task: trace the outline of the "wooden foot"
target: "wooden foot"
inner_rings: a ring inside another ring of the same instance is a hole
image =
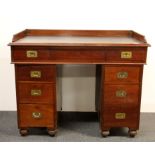
[[[56,130],[47,129],[48,134],[52,137],[54,137],[56,133]]]
[[[135,137],[137,133],[137,131],[135,130],[129,130],[129,136],[131,137]]]
[[[27,136],[28,134],[28,129],[20,129],[20,132],[21,136]]]
[[[107,137],[110,133],[109,131],[102,131],[102,133],[101,133],[103,137]]]

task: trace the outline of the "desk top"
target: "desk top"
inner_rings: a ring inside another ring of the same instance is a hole
[[[14,34],[13,41],[8,45],[13,46],[150,46],[146,41],[144,36],[133,31],[123,30],[32,30],[28,29],[21,32],[15,35]]]

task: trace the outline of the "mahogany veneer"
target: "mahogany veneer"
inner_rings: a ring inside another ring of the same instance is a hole
[[[56,96],[56,64],[96,64],[96,101],[97,109],[100,115],[100,120],[101,132],[103,136],[109,135],[110,128],[115,127],[128,127],[130,136],[135,136],[139,126],[142,82],[143,66],[146,62],[147,51],[147,47],[150,46],[146,41],[144,36],[133,31],[129,30],[51,30],[31,30],[27,29],[13,36],[13,41],[9,44],[11,47],[11,59],[13,64],[15,64],[16,78],[17,107],[18,115],[18,125],[21,135],[27,135],[29,127],[46,127],[50,135],[54,136],[57,128]]]

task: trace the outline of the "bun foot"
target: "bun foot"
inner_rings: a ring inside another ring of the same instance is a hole
[[[28,134],[28,130],[26,129],[20,129],[20,135],[23,136],[27,136]]]
[[[56,134],[56,130],[47,129],[48,134],[52,137],[54,137]]]
[[[107,137],[110,133],[109,131],[104,131],[101,133],[103,137]]]
[[[136,130],[133,130],[129,131],[129,136],[131,137],[135,137],[137,133],[137,131]]]

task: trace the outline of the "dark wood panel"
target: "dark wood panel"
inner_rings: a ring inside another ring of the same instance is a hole
[[[66,62],[67,63],[100,63],[105,62],[105,54],[103,50],[56,50],[40,49],[31,48],[27,49],[22,49],[14,50],[12,53],[12,61],[13,63],[18,62],[31,62],[38,63],[45,62],[58,63],[62,64]],[[27,54],[26,54],[28,50],[37,51],[37,57],[27,57]]]
[[[116,48],[110,49],[108,50],[107,48],[106,57],[106,61],[109,62],[122,62],[126,63],[126,62],[145,63],[146,61],[146,54],[147,56],[146,48],[129,48],[123,47],[125,48]],[[122,52],[130,52],[132,53],[132,57],[130,58],[122,58],[121,55]]]
[[[114,108],[110,107],[105,107],[107,108],[103,110],[103,115],[101,116],[103,120],[102,125],[101,123],[102,129],[103,131],[108,128],[111,129],[109,128],[116,127],[128,127],[128,128],[137,130],[139,127],[139,108],[138,110],[134,108],[125,107],[121,108],[123,107],[112,107]],[[119,116],[121,112],[122,115],[122,113],[125,114],[125,118],[123,119],[116,118],[117,113]]]
[[[44,47],[39,48],[33,47],[26,47],[24,48],[13,48],[12,51],[12,62],[15,63],[33,63],[40,64],[45,63],[43,64],[54,63],[58,64],[75,63],[88,63],[93,64],[114,63],[145,63],[146,61],[146,49],[144,48],[121,48],[123,49],[118,48],[108,49],[110,48],[96,49],[98,50],[92,49],[49,49]],[[132,58],[121,58],[121,52],[123,51],[131,51],[132,53]],[[36,51],[37,53],[37,57],[27,57],[27,51]]]
[[[16,80],[19,81],[39,81],[54,82],[55,84],[56,80],[56,66],[54,65],[16,65]]]
[[[49,61],[50,59],[50,53],[48,49],[42,49],[28,48],[24,48],[26,49],[21,49],[13,50],[12,53],[12,61],[14,62],[18,61],[16,62],[20,61],[31,62],[36,62]],[[35,57],[28,57],[27,55],[27,51],[33,51],[37,52],[37,56]]]
[[[44,105],[28,104],[22,104],[17,106],[19,106],[19,124],[20,128],[27,127],[25,128],[32,127],[47,127],[54,128],[55,126],[55,114],[56,116],[55,110],[53,105]]]
[[[103,98],[104,102],[104,106],[102,107],[106,107],[108,105],[112,107],[114,106],[117,107],[115,106],[128,107],[138,107],[139,103],[139,89],[140,89],[139,85],[133,85],[129,84],[123,85],[109,85],[105,84],[104,87],[103,95],[104,99]],[[122,96],[123,94],[124,92],[124,97]]]
[[[131,83],[131,84],[136,83],[134,84],[139,83],[141,82],[141,77],[142,77],[141,73],[142,67],[140,66],[136,66],[126,65],[128,66],[122,65],[123,66],[115,65],[111,65],[107,66],[107,64],[104,68],[104,74],[105,78],[104,76],[105,81],[104,82],[108,84],[108,83],[115,84],[124,84],[122,83],[126,84]]]
[[[28,82],[19,82],[17,83],[17,87],[19,103],[26,103],[43,104],[56,104],[55,101],[55,90],[56,92],[55,84],[44,83]]]

